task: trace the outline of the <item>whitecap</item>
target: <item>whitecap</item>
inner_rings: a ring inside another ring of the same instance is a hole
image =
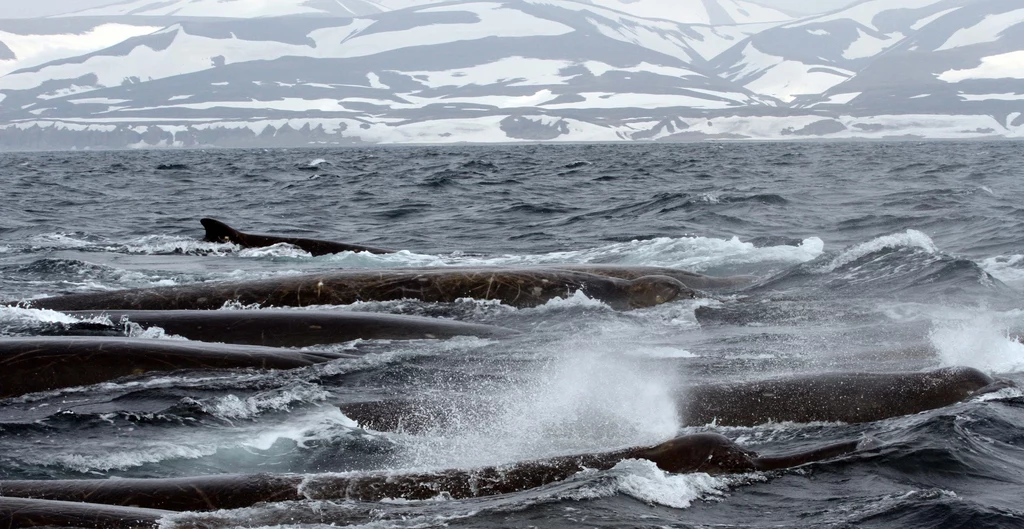
[[[982,269],[997,279],[1008,285],[1020,288],[1024,287],[1024,255],[1018,254],[999,256],[984,259],[980,264]]]
[[[696,501],[721,497],[731,482],[729,478],[713,477],[705,473],[673,474],[659,469],[653,462],[645,460],[626,460],[617,464],[611,472],[617,475],[612,479],[586,485],[570,493],[571,499],[585,500],[624,494],[646,503],[651,503],[678,509],[687,509]]]
[[[477,266],[507,266],[540,265],[566,263],[594,263],[678,268],[698,272],[715,268],[765,263],[796,264],[812,260],[823,252],[824,242],[816,237],[808,237],[798,246],[781,246],[758,247],[751,243],[742,241],[737,237],[726,239],[702,237],[689,237],[673,238],[663,237],[641,241],[637,240],[576,251],[565,251],[534,255],[510,255],[491,257],[453,257],[448,260],[451,264]]]
[[[247,248],[241,249],[238,253],[238,257],[249,258],[309,258],[313,256],[310,253],[298,247],[288,243],[278,243],[270,246]]]
[[[821,273],[830,273],[869,254],[888,248],[917,248],[932,254],[937,253],[938,249],[930,237],[917,230],[909,229],[904,232],[879,237],[866,242],[855,245],[843,251],[826,264],[817,270]]]

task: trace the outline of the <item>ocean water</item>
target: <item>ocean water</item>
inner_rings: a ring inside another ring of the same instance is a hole
[[[1024,269],[1024,151],[1017,142],[853,143],[375,147],[346,149],[95,152],[0,154],[0,300],[15,301],[65,293],[267,277],[341,268],[589,263],[671,266],[711,275],[753,274],[758,280],[739,290],[623,313],[580,294],[529,310],[470,300],[441,304],[401,301],[334,307],[339,310],[428,315],[524,330],[513,338],[398,341],[366,340],[321,347],[358,355],[311,368],[275,373],[249,371],[156,374],[0,401],[0,479],[172,477],[255,472],[362,472],[462,468],[657,443],[683,433],[715,430],[762,454],[787,452],[870,435],[883,443],[879,450],[789,470],[728,476],[666,474],[647,462],[634,461],[521,493],[471,500],[391,501],[375,503],[307,501],[171,517],[169,529],[200,521],[210,527],[1024,527],[1024,396],[1015,388],[917,415],[858,425],[773,423],[750,428],[679,426],[672,393],[688,383],[750,380],[801,373],[910,371],[965,364],[1024,385]],[[389,256],[351,253],[314,257],[287,245],[253,250],[202,241],[201,216],[216,217],[243,231],[311,237],[403,249]],[[410,397],[447,411],[447,420],[421,433],[363,431],[339,410],[339,404]],[[0,308],[0,335],[40,335],[67,315],[12,306]],[[181,339],[135,325],[131,333],[154,340]]]

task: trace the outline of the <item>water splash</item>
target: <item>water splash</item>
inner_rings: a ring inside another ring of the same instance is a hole
[[[478,399],[486,413],[470,411],[452,421],[455,426],[412,444],[400,466],[435,468],[481,466],[575,453],[607,451],[611,448],[652,444],[671,438],[679,429],[674,390],[677,386],[675,374],[634,355],[624,353],[632,347],[618,332],[615,339],[590,329],[565,337],[560,341],[543,348],[547,357],[525,374],[507,375],[508,381],[496,387],[481,387],[465,398]]]
[[[994,373],[1007,373],[1024,371],[1024,343],[1020,342],[1016,331],[1011,331],[1014,319],[1019,322],[1022,315],[1019,310],[1002,313],[977,310],[957,318],[938,322],[930,333],[929,338],[943,364],[948,366],[963,365]]]

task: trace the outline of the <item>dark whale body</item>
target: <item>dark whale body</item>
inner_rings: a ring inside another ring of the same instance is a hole
[[[717,434],[704,433],[684,436],[655,446],[634,448],[604,453],[569,456],[468,470],[450,470],[417,474],[388,473],[301,475],[226,475],[189,478],[151,479],[21,481],[0,481],[0,493],[6,496],[133,506],[180,511],[199,511],[241,508],[261,502],[312,500],[353,500],[371,502],[386,499],[425,500],[444,494],[457,499],[479,497],[517,492],[564,480],[585,469],[606,470],[627,459],[645,459],[653,462],[662,470],[673,473],[704,472],[711,474],[736,473],[787,468],[844,455],[856,451],[860,443],[856,441],[838,443],[815,450],[772,457],[762,457]]]
[[[524,271],[539,270],[560,270],[570,272],[584,273],[624,280],[633,280],[648,276],[661,276],[670,277],[679,281],[688,288],[696,290],[719,290],[735,288],[748,285],[757,279],[753,276],[736,276],[714,277],[675,268],[652,266],[605,264],[567,263],[546,263],[548,264],[533,265],[517,268]],[[508,268],[499,266],[488,267],[444,266],[443,270],[500,270]],[[435,270],[439,268],[407,268],[397,270]]]
[[[303,275],[242,282],[210,283],[61,296],[32,300],[32,307],[59,310],[176,310],[217,309],[232,301],[269,307],[299,307],[315,305],[346,305],[361,301],[381,301],[413,299],[429,302],[453,302],[461,298],[496,300],[515,307],[534,307],[559,297],[568,297],[578,291],[620,310],[649,307],[671,301],[678,297],[693,297],[695,293],[677,280],[661,276],[646,276],[630,281],[584,273],[546,269],[534,270],[507,269],[397,270],[347,271]]]
[[[0,529],[17,529],[33,527],[95,529],[155,529],[159,527],[159,520],[174,512],[141,508],[94,504],[88,503],[7,497],[0,497]]]
[[[950,367],[927,372],[909,373],[853,373],[809,375],[743,383],[698,386],[686,392],[680,399],[682,417],[685,424],[698,425],[713,423],[724,426],[749,426],[771,422],[834,422],[857,423],[870,422],[945,407],[986,392],[1006,387],[1007,382],[998,381],[976,369],[964,367]]]
[[[320,344],[347,342],[358,339],[439,339],[457,336],[497,337],[515,334],[513,330],[499,327],[423,317],[338,311],[282,310],[265,309],[261,310],[139,311],[68,311],[70,315],[81,318],[105,316],[115,323],[125,320],[147,327],[160,327],[170,334],[182,336],[190,340],[279,347],[304,347]]]
[[[805,375],[760,381],[701,385],[685,389],[678,394],[679,419],[684,426],[701,426],[714,423],[723,426],[754,426],[770,422],[836,422],[857,423],[870,422],[945,407],[980,394],[1006,387],[1007,382],[995,380],[976,369],[955,367],[920,373],[850,373]],[[340,405],[342,412],[365,428],[381,431],[402,431],[414,433],[433,428],[445,429],[452,410],[422,402],[397,399],[393,400],[348,403]]]
[[[123,377],[154,371],[170,371],[184,369],[292,369],[326,362],[347,356],[333,353],[297,351],[264,347],[200,343],[183,341],[119,338],[64,337],[37,337],[33,338],[0,338],[0,399],[36,392],[100,383]]]
[[[209,218],[204,218],[200,221],[206,230],[205,240],[211,242],[230,242],[246,248],[265,247],[281,243],[286,243],[298,247],[314,256],[318,256],[348,251],[355,252],[368,252],[376,254],[383,254],[394,253],[394,250],[384,249],[367,246],[343,243],[312,239],[267,235],[247,234],[236,230],[222,222]]]

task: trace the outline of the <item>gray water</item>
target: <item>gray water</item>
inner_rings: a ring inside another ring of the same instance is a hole
[[[777,527],[781,526],[1022,527],[1024,483],[1024,398],[1014,390],[922,414],[866,424],[770,424],[751,428],[679,427],[671,394],[683,384],[835,371],[885,372],[964,364],[1024,383],[1024,346],[1012,339],[1024,329],[1024,184],[1018,143],[856,143],[417,147],[322,150],[242,150],[0,154],[0,301],[65,293],[263,277],[328,269],[575,262],[672,266],[712,275],[754,274],[759,281],[739,291],[620,313],[581,295],[528,310],[469,300],[444,305],[405,301],[334,307],[343,310],[429,315],[525,330],[516,338],[354,342],[323,347],[360,356],[287,373],[217,372],[159,374],[0,401],[0,479],[190,476],[242,472],[332,472],[461,468],[655,443],[683,433],[714,430],[764,454],[794,450],[870,435],[885,443],[879,451],[791,470],[735,476],[670,475],[638,460],[518,494],[466,501],[388,502],[300,502],[174,518],[169,526],[200,520],[214,527],[353,525],[375,527]],[[403,249],[392,255],[346,254],[312,257],[292,247],[245,249],[203,241],[198,218],[212,216],[245,231],[311,237]],[[363,431],[337,409],[339,404],[397,397],[416,398],[449,415],[442,425],[416,435]],[[33,335],[66,316],[23,308],[0,308],[0,334]],[[135,329],[137,336],[169,340],[159,329]]]

